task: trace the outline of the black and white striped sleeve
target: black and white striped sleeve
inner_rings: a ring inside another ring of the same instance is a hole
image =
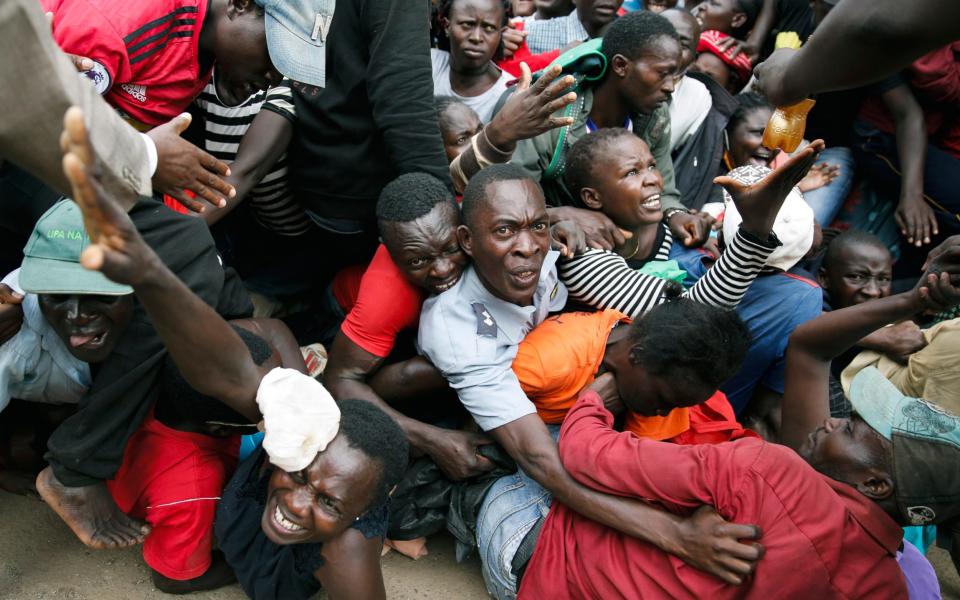
[[[768,257],[781,244],[773,235],[767,243],[738,229],[736,236],[726,248],[715,265],[687,291],[682,295],[702,303],[732,309],[736,307],[765,264]]]
[[[679,286],[670,281],[636,271],[629,266],[624,258],[611,251],[599,250],[590,250],[582,254],[560,262],[558,268],[560,279],[567,287],[570,299],[582,304],[602,310],[612,308],[633,317],[640,315],[657,305],[665,295],[665,288],[672,285],[675,290]]]
[[[636,318],[672,296],[679,295],[679,284],[631,269],[624,258],[611,251],[591,250],[583,254],[561,262],[559,266],[560,279],[566,285],[571,300],[599,309],[612,308]],[[768,256],[779,245],[778,241],[763,243],[739,231],[715,266],[689,290],[681,294],[696,301],[726,308],[735,308],[764,265]]]

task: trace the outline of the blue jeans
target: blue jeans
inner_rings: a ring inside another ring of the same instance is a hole
[[[547,516],[552,499],[552,494],[518,468],[515,474],[505,476],[496,481],[487,493],[479,512],[477,526],[477,538],[482,566],[482,571],[488,592],[499,600],[511,600],[516,598],[517,582],[512,567],[514,556],[522,540],[541,517]],[[546,425],[555,441],[559,437],[560,425]]]
[[[836,179],[826,186],[803,193],[804,199],[813,210],[817,221],[822,227],[828,227],[833,222],[851,191],[853,185],[855,170],[855,164],[852,149],[844,147],[830,147],[821,152],[817,164],[825,162],[832,166],[839,166],[840,170]]]

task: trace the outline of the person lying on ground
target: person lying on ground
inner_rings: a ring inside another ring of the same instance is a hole
[[[687,292],[678,285],[637,271],[648,262],[668,260],[673,246],[673,236],[664,223],[661,201],[663,182],[656,161],[643,140],[622,129],[603,129],[579,139],[570,150],[565,177],[568,189],[577,193],[577,204],[589,210],[603,213],[620,228],[633,234],[630,239],[612,250],[593,250],[559,261],[558,272],[573,301],[598,309],[612,308],[636,318],[666,298],[684,294],[700,302],[734,308],[780,243],[775,236],[769,237],[775,219],[791,188],[805,176],[823,143],[816,142],[794,157],[761,185],[752,188],[733,183],[733,201],[743,217],[743,226],[732,231],[728,249],[710,272]],[[730,187],[733,179],[718,180]]]
[[[99,185],[87,152],[68,151],[63,162],[92,243],[81,255],[81,264],[131,288],[152,318],[170,354],[188,384],[200,394],[217,399],[250,423],[264,422],[264,449],[246,461],[228,486],[217,516],[217,534],[221,547],[247,593],[255,598],[307,598],[324,586],[331,597],[385,598],[379,563],[380,540],[386,523],[386,502],[389,491],[402,474],[407,460],[407,447],[400,428],[380,410],[362,401],[343,402],[342,411],[318,382],[300,372],[256,364],[241,337],[203,301],[191,292],[143,241],[130,220]]]
[[[718,445],[680,446],[649,441],[612,430],[613,417],[604,406],[604,397],[617,394],[601,377],[580,399],[568,415],[560,434],[560,456],[579,482],[599,490],[647,499],[680,514],[688,514],[704,502],[716,502],[722,513],[756,521],[763,531],[765,556],[742,586],[729,586],[707,575],[691,572],[660,550],[589,520],[558,503],[544,522],[531,560],[523,576],[519,597],[603,597],[626,593],[725,598],[813,595],[854,597],[907,597],[906,577],[917,575],[913,568],[898,569],[895,562],[902,542],[902,525],[945,521],[960,512],[955,491],[958,479],[947,475],[956,470],[960,419],[920,400],[904,397],[868,371],[860,375],[853,403],[859,414],[850,419],[830,419],[827,398],[827,381],[831,357],[897,315],[930,308],[940,309],[960,303],[960,290],[951,283],[951,274],[960,273],[960,263],[941,261],[941,275],[930,272],[915,290],[898,296],[827,314],[797,329],[790,342],[787,390],[784,401],[784,447],[753,439]],[[950,251],[955,261],[960,248]]]
[[[644,11],[628,14],[616,20],[603,39],[601,49],[608,63],[603,80],[581,90],[575,102],[556,117],[573,117],[574,123],[562,129],[547,131],[531,139],[520,141],[511,161],[519,165],[536,181],[541,182],[555,220],[576,220],[592,236],[592,230],[609,228],[609,219],[569,207],[573,196],[562,184],[568,149],[580,138],[597,128],[618,127],[629,130],[645,140],[651,149],[664,180],[664,189],[661,199],[664,209],[670,211],[667,221],[675,238],[687,246],[701,246],[709,236],[709,218],[692,214],[681,204],[670,154],[670,122],[668,101],[673,91],[681,50],[675,29],[666,19],[653,13]],[[614,229],[614,243],[622,243],[624,235]]]
[[[592,492],[573,482],[560,464],[555,443],[532,403],[527,399],[511,366],[519,344],[527,333],[544,321],[549,313],[563,309],[567,299],[566,287],[557,279],[556,262],[560,253],[550,251],[549,219],[541,190],[526,173],[515,165],[493,165],[479,172],[468,184],[463,201],[463,224],[456,229],[460,247],[473,260],[452,288],[425,301],[420,320],[418,342],[421,353],[437,367],[480,427],[502,446],[528,476],[581,513],[626,533],[652,542],[694,565],[725,577],[733,577],[712,552],[702,553],[702,547],[679,544],[681,523],[639,503]]]
[[[103,482],[113,477],[121,464],[127,440],[139,427],[158,393],[153,384],[166,352],[148,315],[140,304],[134,303],[130,326],[123,336],[116,338],[116,347],[103,361],[93,377],[92,386],[80,401],[77,412],[66,419],[50,436],[46,458],[51,465],[37,477],[37,491],[86,545],[96,548],[109,548],[133,545],[142,541],[150,529],[145,524],[129,517],[118,509]],[[252,308],[248,297],[235,273],[223,269],[206,226],[199,220],[174,213],[153,199],[142,198],[130,211],[130,216],[147,242],[181,281],[226,318],[248,317]],[[72,110],[65,119],[64,148],[73,148],[92,164],[96,161],[89,146],[87,131],[77,111]]]
[[[3,379],[12,394],[22,400],[61,403],[79,401],[92,385],[91,375],[111,354],[132,324],[134,313],[133,288],[118,285],[99,274],[80,267],[81,251],[89,245],[79,207],[70,200],[61,200],[40,219],[25,252],[24,264],[10,281],[23,290],[30,317],[27,327],[0,348],[0,359],[4,364]],[[166,591],[194,591],[218,587],[234,580],[221,557],[211,553],[215,501],[236,464],[237,436],[216,441],[182,419],[171,418],[171,403],[191,403],[180,396],[197,396],[186,384],[175,386],[170,380],[182,379],[168,357],[155,386],[159,388],[156,404],[138,431],[128,441],[121,466],[106,486],[121,512],[148,524],[150,533],[144,539],[144,558],[159,589]],[[286,366],[305,368],[292,336],[278,320],[233,321],[233,325],[255,329],[283,347]],[[128,529],[124,533],[135,537],[138,532]]]

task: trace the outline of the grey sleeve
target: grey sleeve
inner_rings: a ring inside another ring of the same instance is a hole
[[[63,116],[69,106],[79,106],[84,112],[92,145],[100,162],[105,187],[120,198],[124,206],[132,206],[138,195],[152,195],[152,189],[145,141],[102,98],[91,83],[80,76],[67,57],[59,50],[50,34],[50,27],[36,0],[5,0],[0,5],[0,77],[5,84],[0,87],[0,107],[5,117],[0,120],[0,157],[15,163],[65,195],[69,195],[70,187],[63,172],[59,141],[63,126]]]

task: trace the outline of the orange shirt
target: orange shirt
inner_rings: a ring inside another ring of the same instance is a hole
[[[549,424],[560,424],[583,390],[593,382],[602,361],[609,335],[618,323],[630,324],[629,316],[612,309],[598,312],[577,312],[565,313],[549,318],[529,333],[519,345],[513,368],[523,390],[534,404],[543,421]],[[632,412],[627,413],[623,429],[645,438],[659,440],[672,440],[678,443],[713,443],[754,435],[739,425],[733,410],[723,393],[718,391],[706,403],[690,408],[678,408],[665,417],[645,417]]]

